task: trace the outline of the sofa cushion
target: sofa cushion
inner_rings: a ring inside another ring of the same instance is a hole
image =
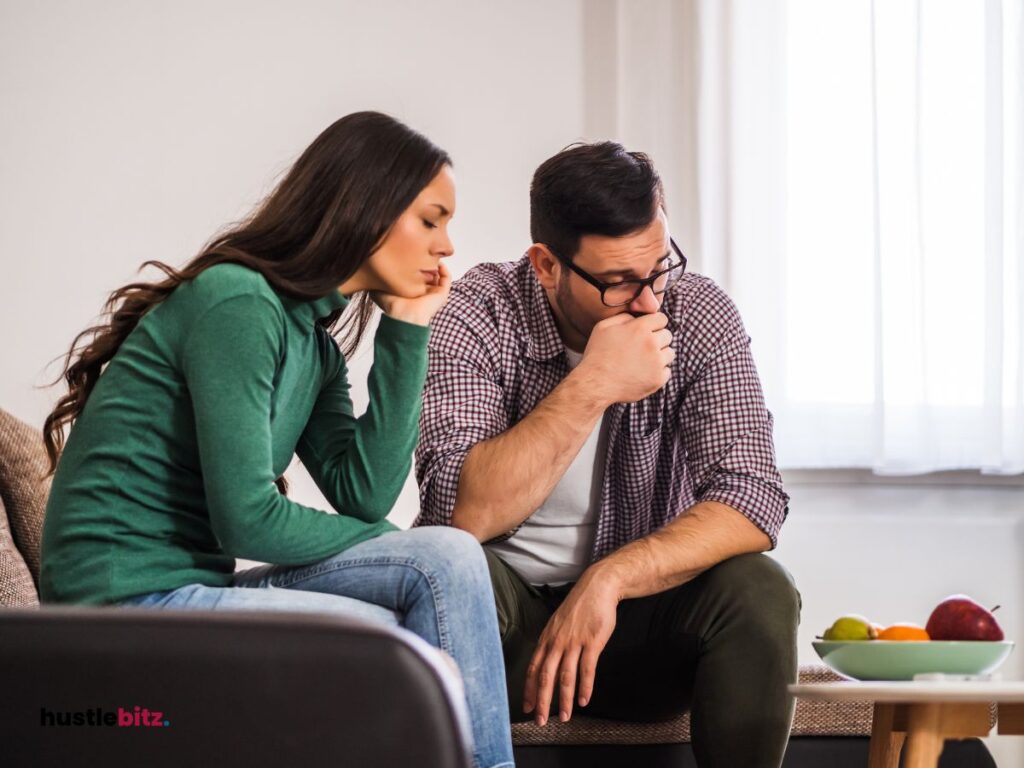
[[[690,742],[690,715],[686,713],[670,720],[652,723],[640,723],[610,720],[574,715],[567,724],[552,719],[543,728],[530,722],[512,724],[513,743],[517,746],[605,744],[661,744]],[[795,736],[855,736],[870,735],[873,709],[871,702],[823,702],[798,699],[791,734]],[[800,668],[799,679],[801,683],[833,681],[843,679],[820,664]]]
[[[7,515],[1,498],[0,501],[0,607],[29,607],[38,605],[38,595],[30,572],[21,555],[15,546],[9,528]]]
[[[48,465],[41,432],[0,408],[0,495],[6,508],[13,540],[28,567],[34,581],[38,585],[40,562],[40,546],[43,519],[51,481],[45,475]]]

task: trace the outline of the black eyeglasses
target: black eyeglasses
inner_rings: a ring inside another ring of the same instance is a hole
[[[663,294],[677,284],[685,272],[687,260],[672,238],[669,242],[677,260],[671,260],[667,267],[643,279],[628,279],[613,283],[607,283],[599,280],[566,258],[548,248],[565,266],[601,292],[602,303],[609,307],[620,307],[630,304],[638,298],[645,288],[649,286],[655,295]]]

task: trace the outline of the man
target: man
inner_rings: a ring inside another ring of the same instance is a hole
[[[670,236],[661,181],[647,156],[607,142],[574,146],[549,159],[536,171],[531,188],[531,246],[519,262],[479,265],[454,284],[448,305],[434,318],[417,459],[422,511],[417,523],[462,527],[486,544],[503,642],[513,719],[568,720],[576,706],[585,714],[632,720],[659,720],[692,709],[693,748],[701,766],[776,766],[782,762],[794,706],[785,686],[795,680],[799,596],[786,570],[761,552],[772,548],[789,508],[774,458],[772,426],[741,319],[733,303],[709,278],[685,272],[685,258]]]

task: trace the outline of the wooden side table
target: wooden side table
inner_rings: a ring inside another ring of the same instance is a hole
[[[820,700],[872,701],[874,705],[869,762],[869,768],[897,768],[901,750],[906,742],[905,768],[936,768],[945,738],[987,737],[991,729],[991,705],[996,703],[999,734],[1024,734],[1024,681],[930,681],[868,682],[844,681],[839,682],[799,684],[789,686],[790,693],[798,697]]]

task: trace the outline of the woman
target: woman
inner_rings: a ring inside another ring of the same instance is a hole
[[[167,275],[161,283],[133,283],[111,294],[109,322],[81,333],[68,353],[64,374],[69,390],[46,421],[44,433],[54,478],[45,520],[40,590],[44,601],[174,608],[311,610],[399,623],[454,658],[463,676],[478,766],[512,765],[500,642],[487,567],[479,544],[466,533],[445,527],[399,531],[386,519],[409,472],[425,375],[428,323],[447,298],[451,278],[442,260],[453,252],[446,228],[456,204],[449,157],[422,136],[383,114],[364,112],[346,116],[322,132],[251,218],[215,239],[181,271],[151,261]],[[345,354],[354,350],[376,304],[384,311],[376,335],[367,412],[354,417],[343,355],[330,334],[354,294],[360,297],[346,324]],[[296,452],[338,515],[311,509],[287,499],[282,474]],[[235,558],[255,559],[271,565],[235,573]],[[74,423],[64,446],[62,428]]]

